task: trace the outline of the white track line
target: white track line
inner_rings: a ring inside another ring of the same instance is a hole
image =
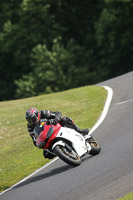
[[[110,87],[106,86],[101,86],[105,88],[106,91],[107,89],[107,97],[103,111],[98,121],[97,122],[90,131],[89,134],[93,134],[91,133],[94,132],[103,121],[105,118],[109,109],[110,105],[113,95],[113,91]],[[6,192],[12,189],[16,186],[25,181],[36,174],[50,165],[58,159],[58,157],[56,158],[42,167],[37,170],[31,174],[20,181],[9,188],[0,193],[0,195],[1,195]]]
[[[107,89],[107,94],[108,92],[107,97],[104,108],[98,121],[97,122],[90,131],[89,133],[91,136],[92,132],[94,132],[103,121],[105,118],[108,112],[112,99],[113,95],[113,91],[112,88],[111,88],[107,86],[101,86],[105,88],[106,91]]]
[[[131,102],[133,101],[133,99],[131,99],[121,102],[115,104],[115,105],[119,105]]]
[[[39,172],[50,165],[58,159],[58,157],[56,158],[42,167],[37,170],[31,174],[20,181],[9,188],[0,193],[0,195],[1,195],[6,192],[12,189],[16,186],[25,181],[36,174],[37,173]]]

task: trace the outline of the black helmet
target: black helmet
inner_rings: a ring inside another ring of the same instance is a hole
[[[28,124],[33,125],[35,125],[40,119],[40,115],[39,111],[35,108],[30,108],[26,111],[25,115],[26,121],[27,119]]]

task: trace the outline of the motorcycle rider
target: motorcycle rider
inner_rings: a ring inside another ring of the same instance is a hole
[[[34,134],[34,129],[38,123],[43,122],[47,122],[48,125],[55,125],[60,122],[61,126],[65,126],[69,128],[71,128],[75,130],[84,136],[88,134],[89,132],[89,130],[87,129],[80,129],[74,122],[71,118],[64,116],[62,118],[62,116],[61,112],[55,111],[55,112],[47,110],[44,110],[38,111],[38,109],[32,107],[28,109],[25,114],[25,119],[26,119],[28,123],[27,125],[28,131],[32,139],[35,146],[36,146],[36,138]],[[43,154],[45,158],[47,158],[51,159],[56,156],[54,155],[49,152],[45,150],[43,150]]]

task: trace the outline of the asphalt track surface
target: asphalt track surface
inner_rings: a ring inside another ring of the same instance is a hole
[[[59,159],[54,162],[53,163],[36,174],[12,189],[0,195],[0,200],[70,200],[114,200],[132,191],[133,191],[133,72],[121,76],[98,84],[101,85],[105,85],[111,87],[113,90],[113,98],[111,103],[110,108],[106,117],[102,123],[92,134],[101,144],[102,150],[100,154],[94,157],[88,156],[82,159],[82,164],[77,167],[72,167],[66,164]]]

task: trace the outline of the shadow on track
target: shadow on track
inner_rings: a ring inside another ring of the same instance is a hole
[[[59,167],[55,169],[53,169],[47,173],[43,174],[40,174],[32,177],[21,183],[13,188],[12,189],[18,188],[29,184],[35,182],[37,182],[50,177],[53,176],[57,175],[58,174],[62,173],[73,168],[75,168],[69,165],[64,165],[66,166]]]
[[[33,175],[35,176],[31,177],[23,182],[17,185],[11,189],[11,190],[22,187],[31,183],[37,182],[48,178],[52,176],[54,176],[69,170],[75,168],[75,167],[69,165],[65,165],[51,170],[47,173],[42,174],[44,173],[37,175]],[[87,162],[85,161],[93,156],[87,155],[89,156],[86,156],[82,158],[82,162]]]

